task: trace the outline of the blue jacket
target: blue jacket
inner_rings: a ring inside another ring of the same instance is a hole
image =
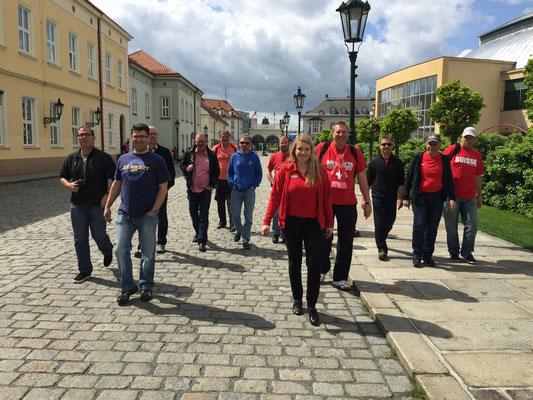
[[[245,155],[242,153],[242,149],[232,155],[230,161],[227,172],[228,184],[231,187],[241,192],[244,192],[252,187],[258,187],[262,179],[262,167],[259,158],[255,152],[251,150]]]

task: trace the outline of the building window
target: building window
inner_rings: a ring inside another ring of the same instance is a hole
[[[145,93],[145,114],[146,118],[149,118],[150,116],[150,98],[148,93]]]
[[[123,90],[123,62],[120,60],[118,60],[117,63],[117,70],[118,84],[118,88],[121,90]]]
[[[105,64],[106,84],[108,85],[112,85],[112,61],[111,54],[107,53],[106,52],[105,59]]]
[[[95,51],[95,46],[89,43],[87,45],[88,69],[88,77],[94,79],[96,78],[95,69],[95,57],[94,59]]]
[[[191,104],[190,104],[190,119],[192,123],[194,119],[193,109],[193,105]]]
[[[31,41],[30,43],[31,36],[31,32],[30,30],[31,26],[30,21],[31,11],[23,6],[19,5],[18,8],[18,15],[19,37],[19,47],[20,51],[30,54],[31,52]]]
[[[78,146],[77,133],[80,127],[80,109],[76,107],[72,107],[72,138],[73,146]]]
[[[6,92],[4,91],[2,104],[0,106],[0,147],[5,147],[7,144],[5,134],[7,130],[6,127],[5,106],[7,102],[6,96]],[[1,0],[0,1],[0,7],[1,5]]]
[[[341,114],[348,114],[348,111],[346,107],[341,107]]]
[[[59,146],[59,132],[58,121],[54,121],[56,122],[52,122],[49,124],[50,130],[50,140],[51,146]],[[57,117],[57,113],[55,111],[55,103],[51,101],[50,106],[50,116],[53,117]]]
[[[34,124],[35,120],[34,116],[35,100],[27,98],[22,98],[22,108],[23,130],[23,137],[25,146],[31,146],[35,145],[34,139]]]
[[[319,113],[320,116],[324,116],[325,114],[323,110],[320,110]]]
[[[161,97],[161,118],[170,118],[169,99],[168,97]]]
[[[47,48],[47,56],[48,62],[52,63],[57,64],[57,56],[56,58],[57,50],[57,28],[56,24],[55,24],[50,21],[46,21]]]
[[[135,88],[132,88],[131,99],[131,103],[132,113],[135,115],[137,115],[137,92]]]
[[[186,100],[185,105],[185,119],[187,123],[189,120],[188,109],[189,111],[188,103]]]
[[[504,111],[509,110],[513,110],[524,109],[526,108],[525,104],[527,88],[523,81],[523,77],[522,79],[510,80],[506,81],[505,84],[504,107]]]
[[[108,114],[108,120],[107,127],[108,135],[107,133],[109,146],[113,146],[113,116],[112,114]]]
[[[78,72],[79,70],[78,44],[78,40],[77,36],[71,33],[69,33],[69,66],[71,71]]]
[[[181,118],[182,122],[184,119],[184,101],[185,100],[181,99],[180,104],[181,114],[180,112]]]

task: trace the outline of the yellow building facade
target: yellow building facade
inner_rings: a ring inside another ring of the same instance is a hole
[[[78,147],[75,134],[79,127],[95,121],[97,109],[102,111],[101,124],[94,126],[97,146],[115,156],[119,154],[129,121],[129,109],[127,91],[127,60],[128,46],[131,36],[101,11],[85,0],[0,0],[0,95],[3,91],[0,109],[0,175],[10,175],[45,171],[58,170],[64,158]],[[56,121],[45,121],[45,117],[56,117],[54,107],[59,98],[64,106],[60,119]]]

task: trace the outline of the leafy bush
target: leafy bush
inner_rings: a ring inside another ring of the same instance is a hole
[[[332,132],[330,129],[324,129],[314,137],[314,142],[316,146],[319,143],[327,141],[331,142],[333,141]]]
[[[474,146],[475,149],[479,151],[482,156],[484,161],[486,161],[490,152],[494,151],[496,148],[504,146],[508,140],[506,137],[501,135],[497,133],[491,133],[487,134],[480,134]]]
[[[531,133],[525,136],[514,134],[501,146],[496,147],[487,157],[485,163],[485,173],[483,190],[484,200],[488,204],[504,210],[513,211],[533,219],[533,169],[532,165],[533,155],[533,137]]]

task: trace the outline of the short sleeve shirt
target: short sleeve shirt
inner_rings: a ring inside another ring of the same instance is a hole
[[[267,167],[270,172],[275,171],[277,171],[283,162],[289,157],[290,153],[283,154],[281,151],[279,151],[273,154],[272,154],[269,160]]]
[[[115,173],[115,179],[121,181],[121,197],[122,201],[119,210],[119,214],[125,214],[128,219],[136,218],[144,215],[152,209],[159,189],[158,185],[162,183],[167,182],[171,179],[164,158],[150,151],[142,154],[137,154],[133,152],[122,155],[117,162],[117,167]]]
[[[450,161],[454,183],[456,196],[457,196],[463,199],[476,199],[476,185],[475,180],[477,175],[484,175],[484,166],[481,154],[475,148],[465,149],[462,145],[459,151]],[[455,150],[455,145],[450,145],[442,154],[450,155]]]
[[[347,144],[344,149],[337,151],[333,141],[327,149],[322,159],[321,163],[326,167],[330,183],[332,204],[339,205],[352,205],[357,203],[355,192],[355,176],[359,173],[365,171],[367,165],[362,153],[358,147],[354,146],[357,157],[357,163],[354,158]],[[324,143],[320,143],[316,149],[317,154],[320,154]]]
[[[421,192],[431,193],[435,193],[440,191],[443,187],[442,178],[443,174],[443,170],[441,157],[442,157],[440,153],[433,157],[426,152],[424,152],[422,157],[421,168],[421,182],[419,188]]]
[[[234,147],[230,144],[226,150],[224,148],[221,143],[214,146],[212,150],[216,154],[219,164],[220,169],[220,173],[218,179],[223,180],[227,180],[227,172],[229,164],[231,157],[236,151]]]

